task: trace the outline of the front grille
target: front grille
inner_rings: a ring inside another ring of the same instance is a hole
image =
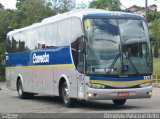
[[[126,87],[115,87],[109,86],[105,86],[105,89],[127,89],[138,88],[142,88],[138,85],[134,85],[136,86]]]

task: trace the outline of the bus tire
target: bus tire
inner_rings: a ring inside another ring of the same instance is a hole
[[[62,90],[61,88],[62,93],[61,91],[63,103],[65,106],[71,108],[69,107],[74,107],[75,106],[75,102],[76,100],[69,97],[69,91],[68,86],[66,82],[64,82],[62,86]]]
[[[20,99],[29,99],[34,97],[34,94],[32,93],[28,93],[23,91],[23,88],[21,80],[19,80],[17,84],[17,88],[18,94]]]
[[[114,101],[113,99],[113,103],[118,106],[124,105],[126,103],[126,99],[115,99]]]

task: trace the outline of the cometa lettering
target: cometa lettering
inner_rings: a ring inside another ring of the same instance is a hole
[[[37,55],[35,52],[33,55],[33,62],[34,64],[43,63],[49,63],[49,54],[46,53],[42,55]]]

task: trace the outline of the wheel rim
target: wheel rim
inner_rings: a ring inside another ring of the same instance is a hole
[[[22,94],[22,87],[20,83],[19,85],[18,92],[21,97]]]
[[[69,91],[67,86],[66,85],[63,91],[63,95],[65,103],[68,103],[69,99]]]

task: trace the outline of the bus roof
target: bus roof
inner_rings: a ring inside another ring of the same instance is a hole
[[[79,17],[81,19],[84,17],[111,17],[115,16],[116,17],[131,18],[139,19],[143,19],[143,17],[142,16],[131,13],[121,12],[113,11],[109,11],[98,9],[76,9],[62,14],[58,14],[54,16],[47,18],[43,19],[41,22],[32,24],[32,25],[22,28],[13,30],[14,31],[10,31],[7,35],[9,35],[7,36],[15,34],[19,32],[20,32],[34,28],[48,24],[54,22],[65,19],[71,17]]]

